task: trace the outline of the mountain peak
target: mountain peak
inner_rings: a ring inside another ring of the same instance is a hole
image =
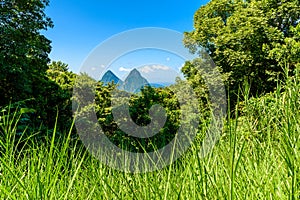
[[[122,80],[121,80],[110,70],[106,71],[106,72],[101,79],[101,80],[104,84],[108,84],[110,82],[114,82],[116,84],[122,84]]]
[[[124,82],[120,79],[110,70],[106,71],[101,80],[105,85],[114,82],[114,83],[119,85],[118,88],[124,90],[128,92],[135,92],[133,93],[140,91],[140,89],[146,85],[149,85],[148,81],[146,80],[136,68],[134,68],[134,69],[130,71]]]
[[[110,70],[109,70],[105,73],[111,74],[115,74]]]
[[[136,92],[140,90],[140,88],[146,85],[149,85],[148,81],[144,78],[138,70],[134,68],[129,74],[125,80],[123,86],[124,90],[131,92]]]
[[[131,70],[129,74],[129,75],[134,74],[132,75],[136,74],[141,76],[140,72],[135,68]]]

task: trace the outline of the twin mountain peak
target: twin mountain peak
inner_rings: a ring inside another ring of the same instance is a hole
[[[118,88],[129,92],[137,92],[144,86],[150,86],[149,82],[145,79],[137,69],[133,69],[129,74],[124,81],[123,81],[115,75],[112,71],[108,70],[103,76],[101,80],[104,84],[112,83],[112,82],[118,85]]]

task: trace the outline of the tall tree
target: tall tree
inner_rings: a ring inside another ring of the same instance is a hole
[[[262,94],[273,90],[276,85],[276,80],[283,78],[282,58],[278,56],[285,53],[281,53],[277,50],[291,39],[296,42],[299,41],[295,28],[299,22],[300,14],[299,0],[245,0],[211,0],[207,5],[203,6],[195,13],[194,20],[194,30],[190,32],[186,32],[184,42],[185,46],[195,53],[199,52],[199,47],[203,47],[210,55],[217,66],[229,77],[228,82],[232,100],[235,99],[238,88],[245,81],[249,82],[251,86],[250,94],[255,95]],[[290,65],[291,69],[295,67],[295,63],[299,62],[299,58],[294,56],[298,61],[291,60]],[[189,63],[189,65],[183,68],[185,72],[190,71],[193,66]],[[189,78],[189,74],[185,75]]]
[[[0,5],[0,87],[0,91],[1,95],[0,100],[0,106],[13,102],[31,98],[39,99],[42,95],[41,93],[44,91],[43,86],[47,81],[46,75],[47,65],[49,61],[48,55],[51,49],[50,41],[39,32],[53,26],[52,21],[45,15],[44,11],[45,7],[49,5],[49,0],[33,0],[29,1],[23,0],[1,0]]]
[[[46,88],[41,105],[44,107],[40,109],[44,109],[46,111],[44,115],[43,114],[40,116],[45,116],[43,120],[46,123],[51,127],[53,127],[56,120],[57,110],[59,113],[59,119],[57,123],[59,129],[69,129],[72,122],[72,101],[71,101],[74,84],[77,76],[74,72],[69,71],[68,65],[60,61],[53,61],[48,65],[49,67],[47,71],[47,76],[49,79],[45,84]]]

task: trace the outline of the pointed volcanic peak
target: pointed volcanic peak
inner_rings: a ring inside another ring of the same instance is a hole
[[[148,81],[145,79],[137,69],[133,69],[129,74],[125,80],[123,85],[123,89],[126,91],[136,93],[134,92],[139,92],[142,87],[146,85],[149,85]]]
[[[120,79],[110,70],[108,70],[103,76],[101,79],[101,83],[102,81],[106,86],[109,83],[121,84],[120,85],[123,83],[121,79]]]

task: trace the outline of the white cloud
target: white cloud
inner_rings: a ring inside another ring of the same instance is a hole
[[[119,71],[124,72],[129,72],[133,69],[131,68],[127,68],[121,67],[120,66]]]
[[[138,68],[138,69],[141,73],[142,76],[152,83],[173,83],[175,82],[175,78],[180,75],[177,71],[170,67],[157,64],[152,64],[154,65],[148,65]]]
[[[166,66],[158,65],[148,65],[146,66],[145,66],[141,68],[139,68],[139,72],[140,71],[144,73],[147,73],[159,71],[160,70],[161,72],[161,70],[165,71],[170,70],[170,68]]]
[[[149,73],[154,71],[151,66],[145,66],[141,68],[138,70],[144,73]]]
[[[170,68],[166,66],[158,65],[153,65],[152,68],[158,70],[162,70],[167,71],[165,70],[170,70]]]

